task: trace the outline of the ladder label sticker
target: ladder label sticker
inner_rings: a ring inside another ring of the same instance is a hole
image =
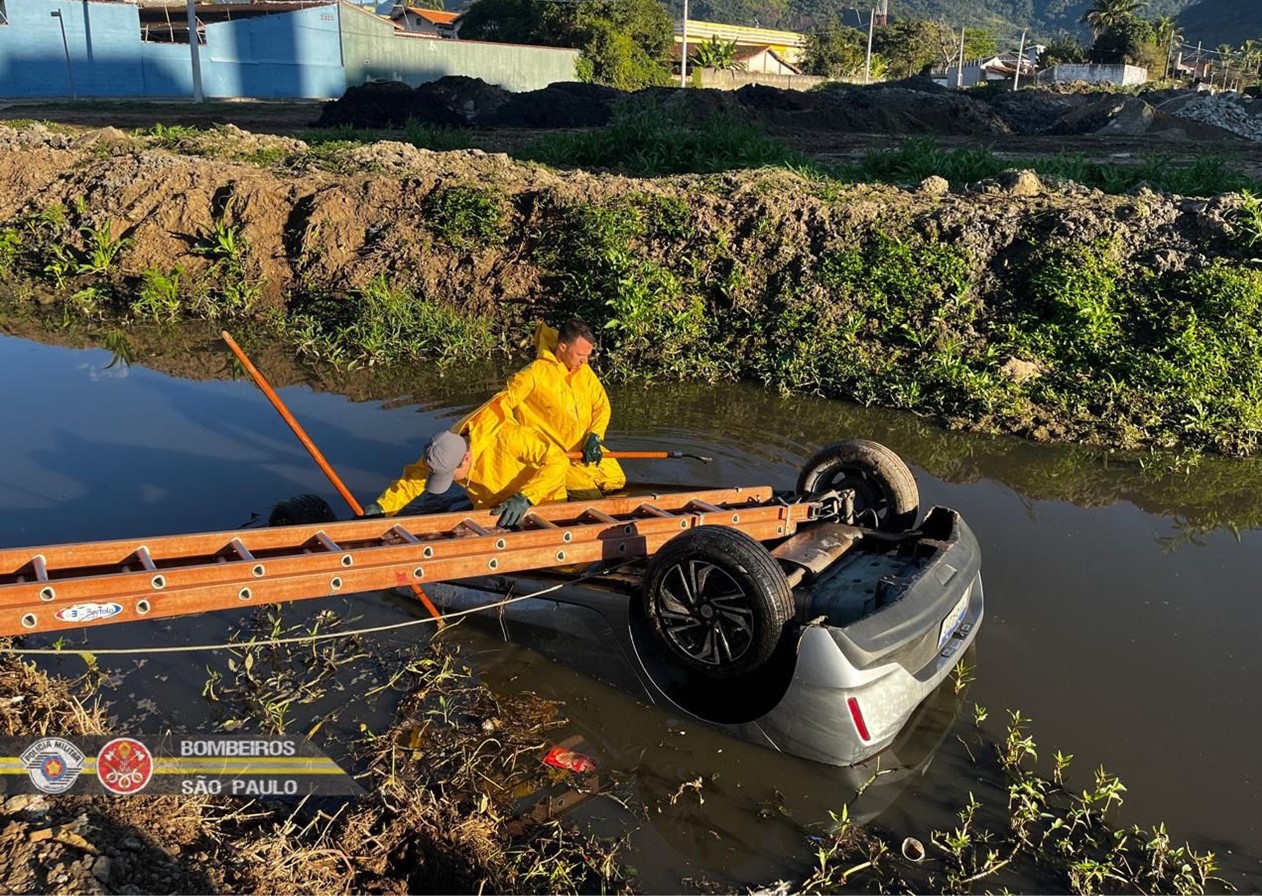
[[[116,602],[102,603],[89,602],[77,604],[58,610],[55,614],[56,618],[64,622],[88,622],[111,618],[119,614],[123,611],[122,605]]]

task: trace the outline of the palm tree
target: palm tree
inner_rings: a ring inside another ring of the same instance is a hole
[[[1090,27],[1095,38],[1105,31],[1137,15],[1140,10],[1147,5],[1147,0],[1093,0],[1093,4],[1079,20]]]

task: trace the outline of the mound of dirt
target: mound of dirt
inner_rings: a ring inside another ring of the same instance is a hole
[[[1040,90],[1001,91],[987,97],[989,107],[1007,126],[1015,134],[1038,134],[1047,132],[1060,119],[1083,105],[1087,97],[1075,94],[1061,94]]]
[[[402,127],[409,119],[431,125],[449,127],[462,127],[467,125],[466,118],[452,109],[450,105],[433,91],[423,91],[398,81],[376,82],[350,87],[340,99],[325,103],[319,119],[314,123],[318,127],[333,127],[347,125],[358,127]]]
[[[626,94],[613,88],[600,85],[574,82],[557,82],[539,90],[512,95],[498,110],[479,123],[494,126],[540,128],[565,127],[594,127],[608,124],[615,101]]]
[[[860,89],[831,89],[818,92],[819,101],[808,108],[795,112],[766,111],[762,117],[775,122],[799,126],[867,133],[964,135],[1010,133],[1009,127],[985,102],[942,88],[930,91],[917,84],[913,87],[899,85],[877,85]]]
[[[489,84],[481,79],[464,76],[446,76],[435,81],[426,83],[415,88],[415,93],[430,96],[440,101],[472,123],[490,117],[514,95],[498,85]]]

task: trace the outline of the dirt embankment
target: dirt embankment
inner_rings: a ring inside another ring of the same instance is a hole
[[[764,276],[786,266],[809,266],[824,248],[857,240],[874,227],[901,228],[909,221],[920,231],[949,234],[1000,275],[1006,254],[1038,235],[1055,233],[1086,239],[1115,235],[1126,258],[1161,258],[1161,267],[1182,267],[1233,236],[1224,215],[1232,202],[1157,195],[1109,196],[1068,183],[1046,185],[1029,176],[955,185],[935,178],[915,189],[861,184],[823,196],[815,183],[788,173],[759,171],[646,180],[582,171],[556,172],[478,150],[435,152],[384,141],[352,150],[338,174],[313,166],[287,171],[217,158],[302,142],[226,129],[193,156],[146,147],[146,140],[110,128],[77,134],[51,131],[37,125],[20,129],[0,128],[0,223],[19,224],[56,207],[79,210],[83,225],[110,224],[126,241],[116,259],[118,276],[136,279],[145,271],[181,267],[195,276],[213,263],[201,249],[226,215],[238,226],[269,302],[279,306],[298,293],[343,294],[362,289],[379,275],[464,308],[488,310],[507,302],[547,307],[550,300],[535,250],[568,209],[606,207],[646,193],[683,202],[690,209],[690,228],[727,244],[732,257],[773,261]],[[506,217],[494,240],[478,246],[453,246],[442,238],[429,199],[459,184],[501,196]],[[743,291],[755,300],[768,276]]]
[[[1251,325],[1253,276],[1240,224],[1241,197],[1187,198],[1143,188],[1117,196],[1015,170],[972,184],[931,177],[918,185],[843,184],[774,169],[644,179],[578,170],[553,170],[477,150],[433,152],[395,141],[337,147],[335,156],[293,138],[256,135],[229,127],[182,137],[138,136],[112,129],[75,133],[35,126],[0,130],[0,224],[33,281],[9,284],[21,295],[91,315],[107,300],[125,303],[149,280],[195,284],[218,278],[220,313],[325,308],[323,322],[293,340],[354,338],[358,360],[372,362],[404,327],[416,338],[417,355],[446,355],[453,326],[442,308],[517,334],[524,318],[580,314],[602,329],[607,373],[678,378],[751,378],[775,386],[915,410],[973,428],[1123,447],[1204,447],[1246,455],[1257,448],[1249,386],[1169,375],[1168,357],[1190,345],[1158,305],[1173,294],[1200,320],[1223,320],[1191,335],[1200,340],[1229,325]],[[1193,344],[1186,368],[1254,367],[1231,343]],[[1243,289],[1230,306],[1207,299],[1220,288],[1199,274],[1206,271]],[[488,350],[484,333],[470,335],[464,355]],[[151,282],[149,314],[162,292]],[[1107,369],[1107,391],[1093,379]]]

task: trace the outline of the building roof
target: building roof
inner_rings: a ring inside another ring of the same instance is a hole
[[[805,38],[801,33],[774,29],[756,28],[709,22],[693,19],[687,19],[687,28],[689,41],[707,39],[713,35],[722,40],[731,40],[740,45],[804,46]],[[674,31],[676,42],[682,38],[683,22],[676,21]]]
[[[462,13],[458,13],[408,6],[406,11],[437,25],[449,25],[454,23],[457,19],[461,17]]]

